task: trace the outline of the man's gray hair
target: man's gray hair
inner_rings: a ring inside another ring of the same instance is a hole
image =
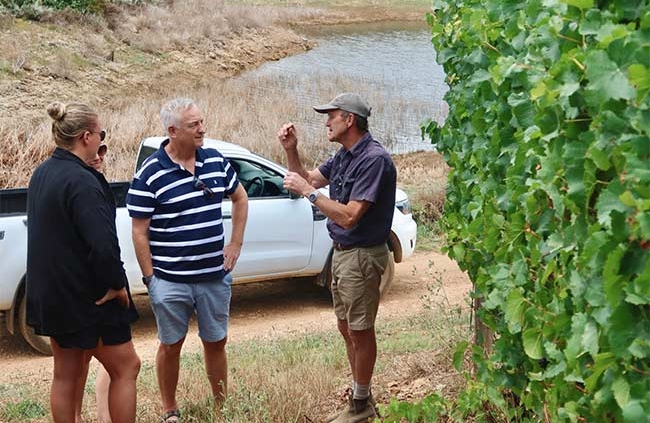
[[[166,132],[170,126],[179,127],[181,122],[180,123],[181,116],[185,111],[196,104],[191,98],[176,98],[166,103],[160,110],[160,118]]]

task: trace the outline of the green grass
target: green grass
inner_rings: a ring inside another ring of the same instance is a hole
[[[20,384],[14,385],[0,385],[0,421],[3,422],[12,422],[29,421],[45,417],[48,413],[49,408],[48,397],[35,388],[31,386]]]
[[[10,403],[6,405],[2,411],[2,415],[3,421],[11,422],[12,421],[18,421],[31,420],[47,416],[47,410],[40,402],[33,400],[22,400],[15,403]]]

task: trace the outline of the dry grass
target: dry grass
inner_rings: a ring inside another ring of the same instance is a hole
[[[402,188],[409,193],[409,198],[414,207],[414,216],[418,222],[434,222],[440,218],[444,210],[447,181],[447,176],[449,169],[441,154],[434,152],[418,152],[395,156],[395,161]]]
[[[33,170],[53,149],[45,107],[51,101],[84,101],[95,107],[108,134],[107,179],[117,181],[131,179],[139,141],[145,137],[162,133],[158,115],[159,106],[174,96],[193,97],[204,110],[208,136],[234,142],[278,162],[286,160],[275,136],[278,126],[292,120],[298,129],[302,156],[306,167],[314,167],[337,148],[325,141],[323,119],[303,104],[305,94],[315,103],[328,99],[336,92],[353,91],[370,85],[360,77],[356,79],[306,74],[313,89],[308,93],[295,93],[291,76],[235,78],[224,78],[252,67],[261,60],[278,59],[292,50],[308,45],[296,40],[296,35],[273,26],[275,22],[294,23],[381,19],[391,15],[376,12],[394,4],[389,1],[354,0],[344,12],[337,8],[319,9],[323,2],[307,1],[205,2],[193,0],[188,2],[173,1],[107,11],[104,21],[86,17],[81,26],[69,12],[51,16],[47,25],[2,19],[2,27],[15,36],[9,38],[0,36],[0,72],[11,77],[0,80],[0,91],[8,101],[0,106],[0,138],[4,147],[0,152],[0,188],[27,186]],[[395,156],[401,186],[409,192],[417,221],[423,225],[438,218],[444,204],[447,169],[438,154],[429,152]],[[389,120],[390,124],[380,140],[389,146],[410,125],[408,113],[418,112],[419,104],[403,104],[390,99],[390,106],[380,91],[369,89],[364,94],[373,106],[373,124]],[[424,2],[417,0],[402,5],[420,12]],[[422,104],[436,121],[438,111]],[[88,35],[84,25],[90,25],[96,32]]]
[[[181,89],[164,97],[147,97],[114,102],[110,111],[98,109],[101,123],[108,133],[109,153],[106,157],[106,173],[109,180],[131,180],[139,141],[148,136],[162,134],[158,113],[160,107],[166,99],[180,95],[193,97],[204,111],[209,136],[239,144],[275,161],[284,162],[285,156],[276,138],[276,133],[281,124],[289,120],[295,123],[299,132],[301,150],[306,167],[313,167],[334,151],[336,145],[329,144],[324,137],[324,120],[309,108],[297,107],[300,103],[286,87],[292,81],[275,79],[253,78],[252,79],[218,80],[208,86],[189,91]],[[0,162],[4,165],[0,171],[0,187],[26,186],[33,168],[50,154],[52,145],[48,119],[44,119],[36,125],[28,123],[0,126],[0,138],[5,139],[5,147],[0,153]],[[435,193],[444,195],[444,164],[436,153],[411,153],[406,160],[396,155],[401,182],[407,189],[425,187],[425,197]],[[316,98],[326,99],[331,97],[331,93],[348,90],[353,82],[334,79],[315,86],[313,94]],[[399,127],[401,118],[405,118],[406,109],[391,109],[395,127]],[[380,95],[375,94],[369,100],[374,106],[380,119],[383,101]]]
[[[205,373],[202,353],[182,354],[178,394],[179,404],[186,422],[245,423],[297,423],[320,422],[323,418],[346,404],[346,390],[349,386],[348,364],[342,340],[336,330],[275,338],[266,337],[229,345],[229,394],[222,413],[215,410]],[[464,385],[464,378],[452,368],[453,345],[470,337],[466,308],[460,316],[454,310],[437,308],[418,316],[383,323],[377,335],[379,356],[374,375],[375,397],[379,403],[386,404],[392,399],[407,401],[417,400],[437,390],[444,392],[446,396],[453,397]],[[0,408],[0,420],[8,422],[46,422],[49,414],[47,410],[49,385],[45,384],[30,384],[18,381],[14,384],[0,385],[0,391],[5,402]],[[137,422],[154,422],[160,412],[160,397],[153,364],[149,363],[142,367],[137,382]],[[93,388],[97,363],[93,360],[86,390],[83,415],[93,423],[96,408]],[[41,414],[27,418],[25,407],[14,407],[17,411],[13,417],[6,414],[9,404],[38,405]],[[455,330],[449,330],[450,323]]]
[[[244,28],[269,26],[272,22],[267,14],[261,13],[254,7],[244,8],[237,6],[226,6],[224,1],[187,0],[173,2],[169,5],[164,3],[148,3],[136,9],[132,14],[122,13],[119,20],[114,21],[116,35],[128,43],[141,48],[145,51],[155,52],[166,51],[172,49],[183,49],[189,45],[209,46],[210,43],[223,38],[230,33],[237,33]]]
[[[290,94],[291,78],[255,78],[231,80],[222,78],[252,67],[264,60],[275,59],[310,45],[294,33],[274,26],[276,22],[288,23],[318,21],[323,18],[344,20],[346,15],[339,9],[319,9],[322,3],[307,1],[208,2],[195,0],[181,2],[177,0],[108,10],[104,18],[82,17],[66,12],[50,16],[47,24],[3,19],[0,37],[0,92],[5,100],[0,106],[0,139],[4,143],[0,155],[0,188],[26,186],[34,168],[48,156],[53,148],[45,106],[52,101],[83,101],[95,108],[108,134],[107,176],[109,180],[130,180],[139,141],[146,136],[161,134],[158,113],[159,107],[168,99],[180,95],[192,97],[203,107],[207,121],[209,136],[237,143],[276,161],[285,160],[275,136],[278,126],[290,119],[298,126],[306,166],[314,166],[333,151],[333,146],[324,141],[323,121],[309,108],[296,106],[295,94]],[[310,94],[319,101],[331,98],[332,93],[352,90],[365,83],[335,78],[322,83],[314,74],[314,91]],[[393,6],[391,2],[356,0],[353,10],[373,10],[367,19],[374,20],[385,15],[375,13],[377,8]],[[369,98],[379,119],[384,108],[384,100],[379,93],[370,93]],[[401,122],[398,112],[391,123],[399,133]],[[408,4],[420,12],[423,2],[419,0]],[[391,142],[389,135],[381,141]],[[88,33],[89,26],[96,33]]]

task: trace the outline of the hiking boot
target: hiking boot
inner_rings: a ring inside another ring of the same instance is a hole
[[[339,416],[347,411],[354,409],[354,405],[351,391],[349,392],[348,401],[348,405],[347,409],[337,411],[327,416],[324,421],[326,423],[331,423],[335,421]],[[372,406],[375,411],[377,417],[380,417],[378,409],[376,403],[371,391],[368,399],[368,403]]]
[[[324,419],[325,423],[330,423],[334,421],[340,415],[344,413],[348,410],[353,408],[352,395],[351,391],[347,399],[348,403],[348,405],[346,409],[337,411],[329,415]]]
[[[343,411],[332,423],[358,423],[367,422],[368,418],[373,418],[377,416],[374,406],[370,403],[369,398],[361,400],[353,399],[351,401],[351,405],[348,409]]]

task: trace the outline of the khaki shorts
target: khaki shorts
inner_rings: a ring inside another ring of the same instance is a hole
[[[388,264],[389,252],[386,244],[373,247],[354,248],[342,251],[334,250],[332,260],[332,295],[335,315],[340,320],[345,320],[351,330],[364,330],[374,327],[380,296],[379,288],[382,276]]]

